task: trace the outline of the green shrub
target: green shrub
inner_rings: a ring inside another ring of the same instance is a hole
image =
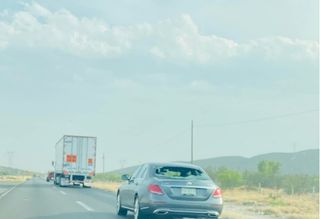
[[[242,173],[229,169],[222,167],[224,168],[219,168],[218,170],[214,172],[209,170],[208,173],[209,174],[211,178],[215,179],[216,183],[223,188],[232,188],[237,187],[243,185]]]
[[[93,179],[93,181],[103,181],[120,182],[121,180],[121,175],[117,173],[98,173]]]
[[[319,192],[319,176],[299,175],[280,175],[280,163],[273,161],[261,161],[257,166],[257,171],[254,172],[250,171],[246,171],[242,172],[233,170],[223,167],[216,170],[211,169],[213,168],[207,168],[206,171],[211,178],[220,186],[223,188],[232,188],[242,186],[249,188],[272,188],[281,189],[289,194],[302,193],[315,193]]]

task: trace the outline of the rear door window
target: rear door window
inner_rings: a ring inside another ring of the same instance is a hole
[[[139,166],[135,171],[132,176],[131,179],[136,179],[139,175],[142,168],[142,166]]]
[[[141,170],[139,174],[138,178],[144,179],[146,176],[148,168],[148,165],[144,165]]]

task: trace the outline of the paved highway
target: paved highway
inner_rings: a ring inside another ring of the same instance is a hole
[[[3,219],[80,219],[124,219],[124,217],[119,217],[115,215],[115,196],[114,194],[94,189],[88,189],[77,187],[60,188],[53,185],[40,178],[34,178],[20,185],[0,185],[0,218]],[[133,217],[129,215],[128,219],[132,219]]]
[[[45,180],[40,178],[34,178],[24,183],[19,185],[0,183],[0,219],[133,219],[132,215],[125,217],[120,217],[115,215],[115,202],[116,196],[112,193],[94,189],[89,189],[78,187],[71,187],[63,188],[55,186],[53,184],[45,182]],[[255,219],[273,219],[271,217],[260,215],[256,215],[251,212],[243,212],[242,208],[238,206],[231,206],[225,205],[225,211],[232,210],[236,212],[242,212],[245,216],[240,218]],[[224,217],[220,219],[228,219]]]

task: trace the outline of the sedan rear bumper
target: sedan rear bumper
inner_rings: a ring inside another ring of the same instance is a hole
[[[223,206],[223,202],[221,198],[213,198],[211,197],[204,201],[195,201],[175,200],[170,198],[166,195],[159,195],[151,194],[148,196],[143,196],[140,200],[140,206],[143,213],[146,214],[164,215],[181,217],[200,218],[198,217],[206,218],[210,217],[211,218],[218,218],[222,212]]]
[[[205,217],[214,218],[218,218],[220,214],[219,213],[218,211],[208,210],[184,209],[166,208],[158,208],[153,211],[153,214],[160,215],[180,216],[182,215],[186,217],[188,216],[193,217]]]

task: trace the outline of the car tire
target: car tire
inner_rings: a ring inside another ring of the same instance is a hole
[[[91,188],[91,186],[85,185],[83,182],[83,188]]]
[[[116,211],[117,215],[122,216],[126,216],[128,212],[128,210],[124,208],[122,208],[121,202],[121,198],[119,193],[117,196],[117,202]]]
[[[140,205],[139,201],[138,196],[135,198],[134,205],[134,210],[133,215],[134,213],[134,219],[151,219],[151,216],[149,215],[143,214],[140,210]]]

